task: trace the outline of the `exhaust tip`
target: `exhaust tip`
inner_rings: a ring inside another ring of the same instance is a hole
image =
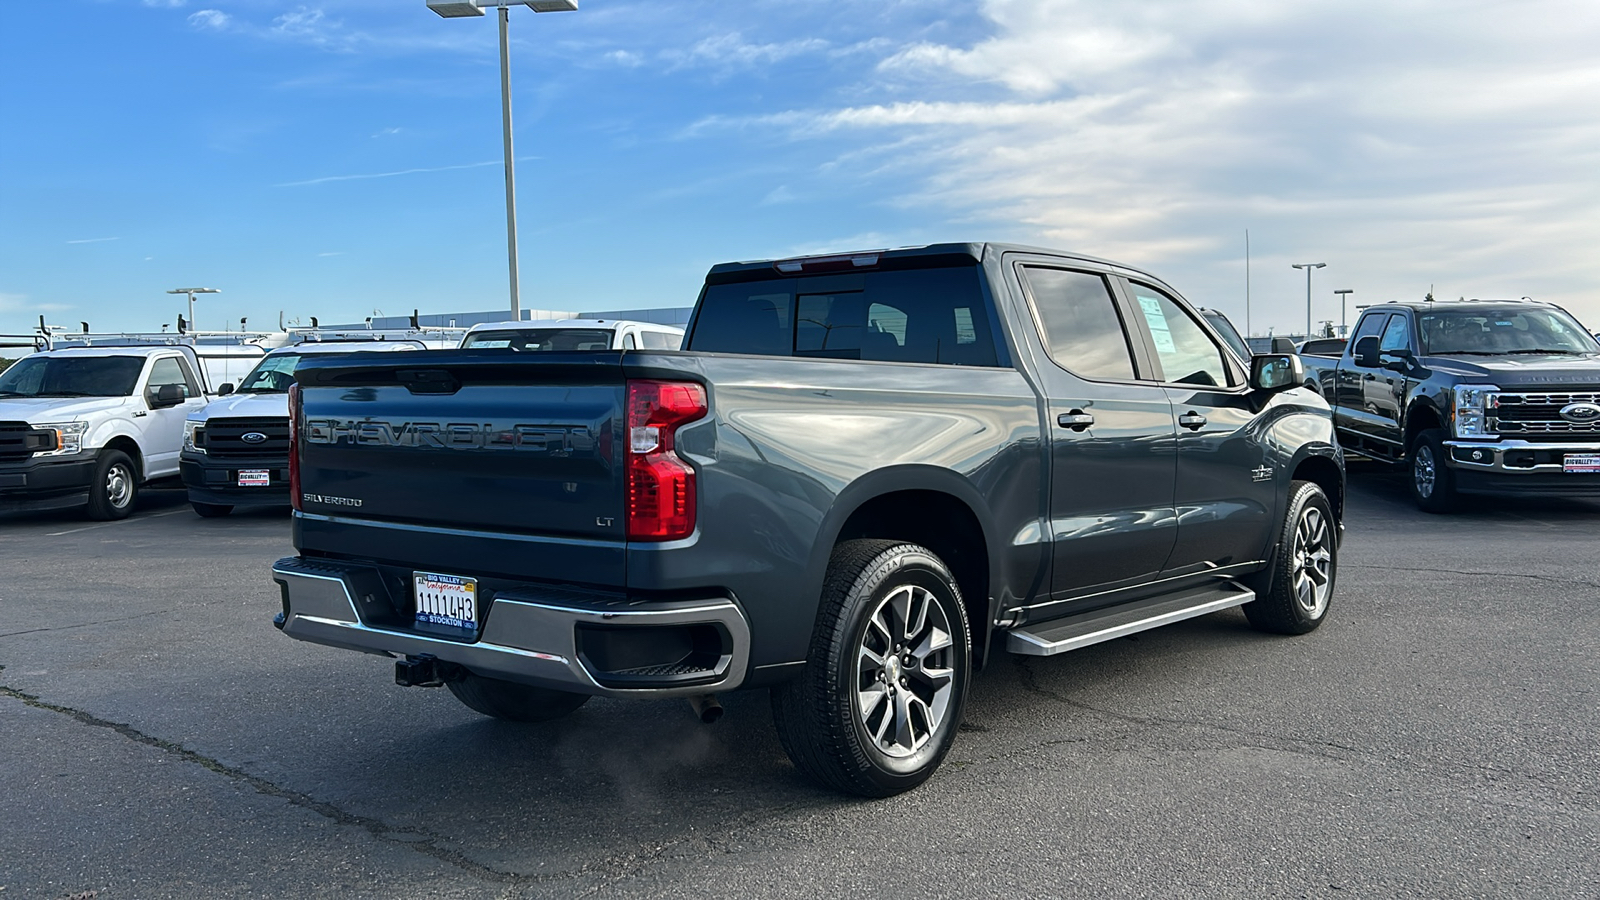
[[[689,696],[689,703],[697,718],[704,724],[712,724],[718,721],[722,717],[724,710],[716,696],[712,694]]]

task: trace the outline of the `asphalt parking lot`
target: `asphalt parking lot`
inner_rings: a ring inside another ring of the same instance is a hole
[[[1237,609],[1048,660],[1003,657],[975,681],[960,739],[936,778],[910,795],[874,802],[838,798],[799,778],[777,743],[764,692],[726,695],[723,721],[703,727],[684,703],[595,700],[561,723],[515,726],[475,715],[442,690],[397,688],[387,660],[289,641],[270,626],[279,602],[266,568],[290,550],[287,515],[261,511],[202,521],[175,491],[147,492],[134,519],[96,524],[66,512],[0,519],[0,897],[877,897],[1591,897],[1600,895],[1600,674],[1600,502],[1483,500],[1448,518],[1415,512],[1393,474],[1355,464],[1332,618],[1315,634],[1289,639],[1253,633]]]

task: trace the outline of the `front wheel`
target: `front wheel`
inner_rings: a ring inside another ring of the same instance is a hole
[[[918,545],[877,540],[842,542],[832,554],[806,665],[798,678],[772,689],[772,704],[779,740],[799,770],[826,787],[861,796],[886,797],[914,788],[931,776],[952,746],[961,718],[970,669],[970,643],[960,590],[946,565],[930,551]]]
[[[1305,634],[1317,628],[1326,617],[1336,581],[1338,554],[1337,523],[1327,496],[1317,484],[1306,481],[1293,481],[1290,486],[1289,499],[1270,576],[1257,598],[1243,607],[1249,621],[1256,629],[1283,634]]]
[[[449,690],[462,703],[475,711],[488,716],[517,722],[542,722],[562,717],[576,710],[589,700],[589,695],[548,689],[483,676],[470,672],[462,672],[459,677],[445,682]]]
[[[121,451],[107,450],[102,454],[97,462],[90,487],[87,511],[89,518],[96,520],[116,520],[125,518],[133,512],[138,492],[137,471],[130,457]]]
[[[1421,510],[1433,513],[1450,512],[1457,505],[1453,470],[1445,463],[1446,455],[1442,433],[1439,429],[1425,429],[1416,435],[1409,450],[1410,489],[1415,503]]]

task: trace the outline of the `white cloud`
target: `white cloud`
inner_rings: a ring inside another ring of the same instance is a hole
[[[142,0],[143,4],[148,7],[159,8],[176,8],[184,6],[187,0]]]
[[[686,50],[665,51],[660,56],[674,69],[700,67],[727,70],[757,68],[799,56],[826,51],[832,46],[828,41],[813,38],[771,43],[749,43],[737,32],[702,39]]]
[[[398,127],[387,127],[371,135],[372,138],[378,138],[396,135],[402,133],[402,128]]]
[[[229,26],[231,19],[227,13],[213,9],[204,9],[191,14],[187,20],[192,27],[215,30],[224,30]]]
[[[481,162],[433,167],[425,167],[375,173],[327,176],[304,180],[277,184],[276,187],[294,187],[309,186],[333,182],[387,178],[407,175],[469,169],[503,165],[502,161]],[[519,161],[537,157],[517,157]]]
[[[65,241],[68,244],[85,244],[107,242],[120,240],[120,237],[106,237],[102,238],[78,239]]]
[[[727,134],[824,142],[839,162],[828,171],[893,191],[897,204],[1006,238],[1040,242],[1147,265],[1210,304],[1243,306],[1242,232],[1253,230],[1257,297],[1304,297],[1303,276],[1287,263],[1307,253],[1330,263],[1317,277],[1317,289],[1352,286],[1365,301],[1420,294],[1433,282],[1440,296],[1535,296],[1570,301],[1600,320],[1600,270],[1600,193],[1593,176],[1600,164],[1600,5],[1572,0],[1460,4],[1442,0],[1320,0],[1292,5],[1233,0],[990,0],[980,7],[992,30],[969,45],[921,42],[888,54],[861,94],[898,98],[889,102],[703,118],[684,132],[689,137]]]

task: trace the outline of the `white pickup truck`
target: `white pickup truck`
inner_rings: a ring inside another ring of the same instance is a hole
[[[120,519],[132,513],[141,485],[178,474],[185,419],[208,402],[205,372],[193,347],[178,345],[140,345],[73,348],[30,354],[0,373],[0,511],[84,507],[91,519]]]

